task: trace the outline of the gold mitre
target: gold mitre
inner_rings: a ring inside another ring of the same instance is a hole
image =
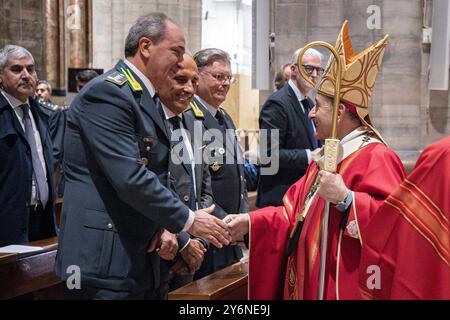
[[[352,104],[356,107],[357,113],[363,125],[369,126],[384,143],[384,141],[378,131],[373,128],[368,112],[368,103],[371,96],[377,75],[380,69],[384,52],[387,46],[388,34],[381,40],[356,55],[354,54],[346,20],[343,25],[338,37],[335,48],[342,60],[340,100]],[[317,87],[318,92],[330,97],[334,98],[334,94],[337,68],[334,56],[331,55],[323,76]]]

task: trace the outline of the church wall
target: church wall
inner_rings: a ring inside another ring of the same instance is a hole
[[[383,37],[384,34],[389,34],[389,43],[385,55],[381,72],[379,73],[370,107],[370,112],[373,121],[389,144],[400,156],[405,161],[415,161],[424,146],[450,133],[449,91],[428,91],[427,84],[430,45],[422,44],[422,25],[426,20],[430,25],[431,7],[432,1],[412,0],[331,0],[272,0],[272,28],[276,35],[274,53],[273,73],[282,65],[290,60],[292,53],[298,48],[311,41],[322,40],[334,44],[338,33],[345,19],[349,19],[349,30],[355,52],[359,52]],[[381,24],[379,29],[368,29],[373,11],[367,11],[372,4],[380,9]],[[264,103],[265,96],[261,95],[260,106]],[[426,6],[425,12],[423,6],[424,2]]]
[[[126,36],[131,26],[140,15],[157,11],[163,12],[176,21],[184,29],[187,45],[187,49],[192,52],[199,50],[201,45],[201,0],[182,1],[180,0],[157,0],[153,1],[139,0],[134,1],[120,0],[95,0],[93,3],[93,45],[94,49],[93,66],[97,68],[109,69],[114,66],[118,59],[123,57],[124,44]]]

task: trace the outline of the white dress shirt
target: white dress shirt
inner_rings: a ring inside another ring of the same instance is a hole
[[[181,121],[182,119],[182,114],[176,115],[168,108],[162,103],[161,103],[163,108],[164,114],[171,131],[173,130],[173,124],[169,121],[168,120],[173,117],[178,116],[180,119],[180,129],[182,129],[182,132],[183,142],[186,146],[189,160],[189,163],[191,167],[191,171],[193,174],[194,193],[197,200],[197,194],[195,174],[195,162],[191,142],[187,134],[187,130],[184,126],[183,122]],[[196,201],[196,205],[197,207],[197,203]]]
[[[297,98],[302,109],[302,112],[305,113],[305,110],[301,102],[302,100],[306,98],[300,91],[298,88],[291,79],[288,82],[289,85],[293,90]],[[305,149],[307,154],[308,160],[308,164],[310,164],[312,160],[311,150],[309,149]],[[314,132],[315,132],[315,126],[313,122],[314,121],[311,121]]]

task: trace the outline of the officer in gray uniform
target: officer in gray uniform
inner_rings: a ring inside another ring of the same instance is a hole
[[[162,107],[162,116],[166,124],[171,137],[171,151],[169,162],[170,187],[191,210],[196,210],[200,208],[207,208],[213,204],[211,185],[211,178],[208,165],[199,158],[202,154],[203,148],[203,127],[202,122],[204,115],[200,110],[191,108],[189,104],[197,88],[198,80],[198,69],[191,56],[185,54],[180,70],[172,77],[168,79],[167,84],[158,89]],[[161,264],[161,284],[159,299],[167,299],[168,292],[176,289],[192,281],[194,273],[200,266],[204,258],[204,254],[208,247],[208,242],[203,239],[192,237],[187,232],[181,232],[176,235],[179,253],[174,256],[174,252],[170,250],[170,242],[174,241],[175,236],[165,233],[162,238],[168,245],[162,243],[158,253],[162,259]]]
[[[87,84],[74,100],[69,111],[64,145],[66,184],[56,265],[56,273],[64,280],[69,280],[66,292],[67,299],[140,299],[155,298],[155,290],[159,287],[160,274],[159,269],[160,261],[154,246],[161,228],[177,233],[183,230],[195,236],[203,237],[220,247],[229,243],[228,228],[223,222],[211,215],[213,208],[191,211],[168,187],[168,162],[170,141],[160,114],[155,89],[171,72],[176,72],[185,50],[184,34],[177,25],[163,14],[153,13],[142,17],[131,27],[125,43],[125,60],[120,60],[114,68]],[[70,285],[71,275],[81,274],[81,288],[75,284]]]
[[[225,101],[229,89],[234,80],[231,74],[230,58],[228,54],[222,50],[214,48],[200,50],[193,56],[199,70],[199,83],[197,94],[192,103],[193,107],[201,110],[204,114],[203,124],[206,130],[214,129],[216,133],[220,133],[220,137],[214,137],[206,147],[211,176],[213,196],[216,207],[215,213],[216,217],[223,219],[227,214],[248,212],[249,207],[244,173],[242,153],[235,134],[236,128],[230,116],[220,105]],[[239,246],[229,246],[222,249],[211,246],[205,256],[205,260],[201,267],[195,274],[194,279],[198,279],[239,261],[242,257],[242,251]]]

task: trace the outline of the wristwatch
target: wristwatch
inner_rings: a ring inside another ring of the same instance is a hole
[[[352,202],[353,198],[351,190],[347,189],[347,192],[345,198],[341,201],[335,204],[335,207],[338,211],[343,212],[347,209]]]

